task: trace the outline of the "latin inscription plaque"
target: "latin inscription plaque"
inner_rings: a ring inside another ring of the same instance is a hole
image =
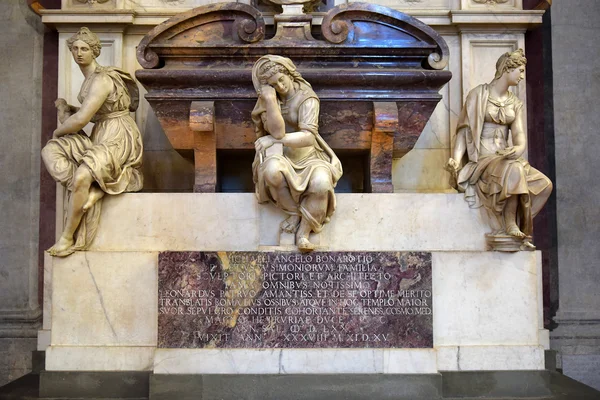
[[[432,315],[431,253],[417,252],[316,252],[310,253],[280,252],[164,252],[159,254],[158,307],[158,348],[412,348],[429,348],[433,346]]]

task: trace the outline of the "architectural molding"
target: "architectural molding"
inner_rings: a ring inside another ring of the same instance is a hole
[[[41,9],[40,13],[44,24],[54,27],[61,32],[71,26],[71,30],[84,25],[93,28],[100,25],[105,32],[108,26],[120,31],[138,28],[151,28],[165,21],[171,17],[183,11],[170,9],[158,11],[128,10],[57,10]],[[509,29],[515,26],[525,29],[542,23],[543,9],[531,10],[505,9],[494,10],[484,9],[456,10],[445,9],[435,10],[412,10],[399,7],[393,7],[396,11],[401,11],[415,18],[428,25],[436,27],[458,25],[471,25],[486,26],[490,29],[496,30],[502,25]],[[314,13],[313,18],[313,24],[320,25],[325,13]],[[266,13],[264,17],[266,25],[273,24],[273,16]]]
[[[42,322],[42,310],[38,308],[34,309],[22,310],[0,310],[0,338],[36,338]]]

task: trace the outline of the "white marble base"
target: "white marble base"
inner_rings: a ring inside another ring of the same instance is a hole
[[[157,342],[157,297],[158,293],[157,280],[158,253],[126,252],[78,252],[66,258],[53,260],[52,338],[51,345],[96,346],[155,346]]]
[[[354,374],[392,373],[415,374],[436,373],[436,351],[431,349],[241,349],[157,349],[154,364],[154,373],[161,374],[333,374],[337,373]]]
[[[537,252],[502,253],[498,252],[434,252],[432,256],[433,266],[433,290],[434,346],[477,346],[540,345],[539,332],[540,328],[538,314],[541,304],[538,299],[538,284],[542,278],[538,266],[542,264]]]
[[[63,346],[52,345],[46,351],[46,370],[51,371],[151,371],[153,366],[153,362],[155,347],[151,346],[146,347],[124,346],[89,346],[85,347]]]
[[[51,344],[51,330],[40,330],[38,331],[37,344],[37,350],[40,351],[45,351]]]
[[[445,346],[437,348],[437,366],[440,371],[491,371],[514,370],[544,370],[544,348],[541,346]]]
[[[445,370],[539,370],[544,368],[544,348],[548,348],[548,332],[540,327],[540,258],[537,252],[504,253],[490,252],[432,252],[433,321],[434,349],[157,349],[157,252],[82,252],[63,259],[53,259],[51,344],[46,357],[48,370],[152,370],[156,373],[193,374],[215,374],[238,373],[242,374],[355,373],[432,373]]]

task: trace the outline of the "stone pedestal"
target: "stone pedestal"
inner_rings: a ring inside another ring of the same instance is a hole
[[[256,204],[253,194],[127,194],[105,199],[99,232],[91,250],[77,253],[65,259],[51,258],[52,289],[44,308],[51,323],[51,344],[47,351],[46,366],[47,371],[147,371],[162,375],[185,374],[436,374],[440,371],[543,370],[547,334],[542,323],[540,256],[538,252],[501,253],[485,251],[485,226],[476,213],[465,207],[461,194],[338,194],[338,212],[346,218],[333,219],[322,233],[328,252],[354,251],[401,252],[417,249],[431,256],[433,317],[433,342],[423,348],[386,348],[382,346],[367,348],[254,348],[159,348],[158,330],[159,302],[158,273],[160,253],[167,251],[255,251],[261,245],[276,244],[278,220],[286,217],[273,207]]]

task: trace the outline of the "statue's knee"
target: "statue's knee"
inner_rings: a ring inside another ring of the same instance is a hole
[[[283,182],[283,174],[282,176],[283,165],[280,161],[276,160],[269,160],[264,168],[264,178],[268,185],[274,187],[280,186]]]
[[[91,185],[93,179],[88,169],[84,166],[80,166],[76,170],[73,181],[73,188],[76,190],[87,188]]]
[[[522,179],[525,179],[525,170],[522,164],[518,162],[515,162],[510,165],[509,174],[511,180],[514,181],[518,181]]]
[[[314,194],[325,194],[329,192],[333,186],[332,183],[331,175],[328,170],[320,169],[314,172],[310,182],[309,191]]]
[[[55,143],[51,142],[42,147],[41,154],[42,159],[47,166],[50,163],[56,152],[57,145]]]

